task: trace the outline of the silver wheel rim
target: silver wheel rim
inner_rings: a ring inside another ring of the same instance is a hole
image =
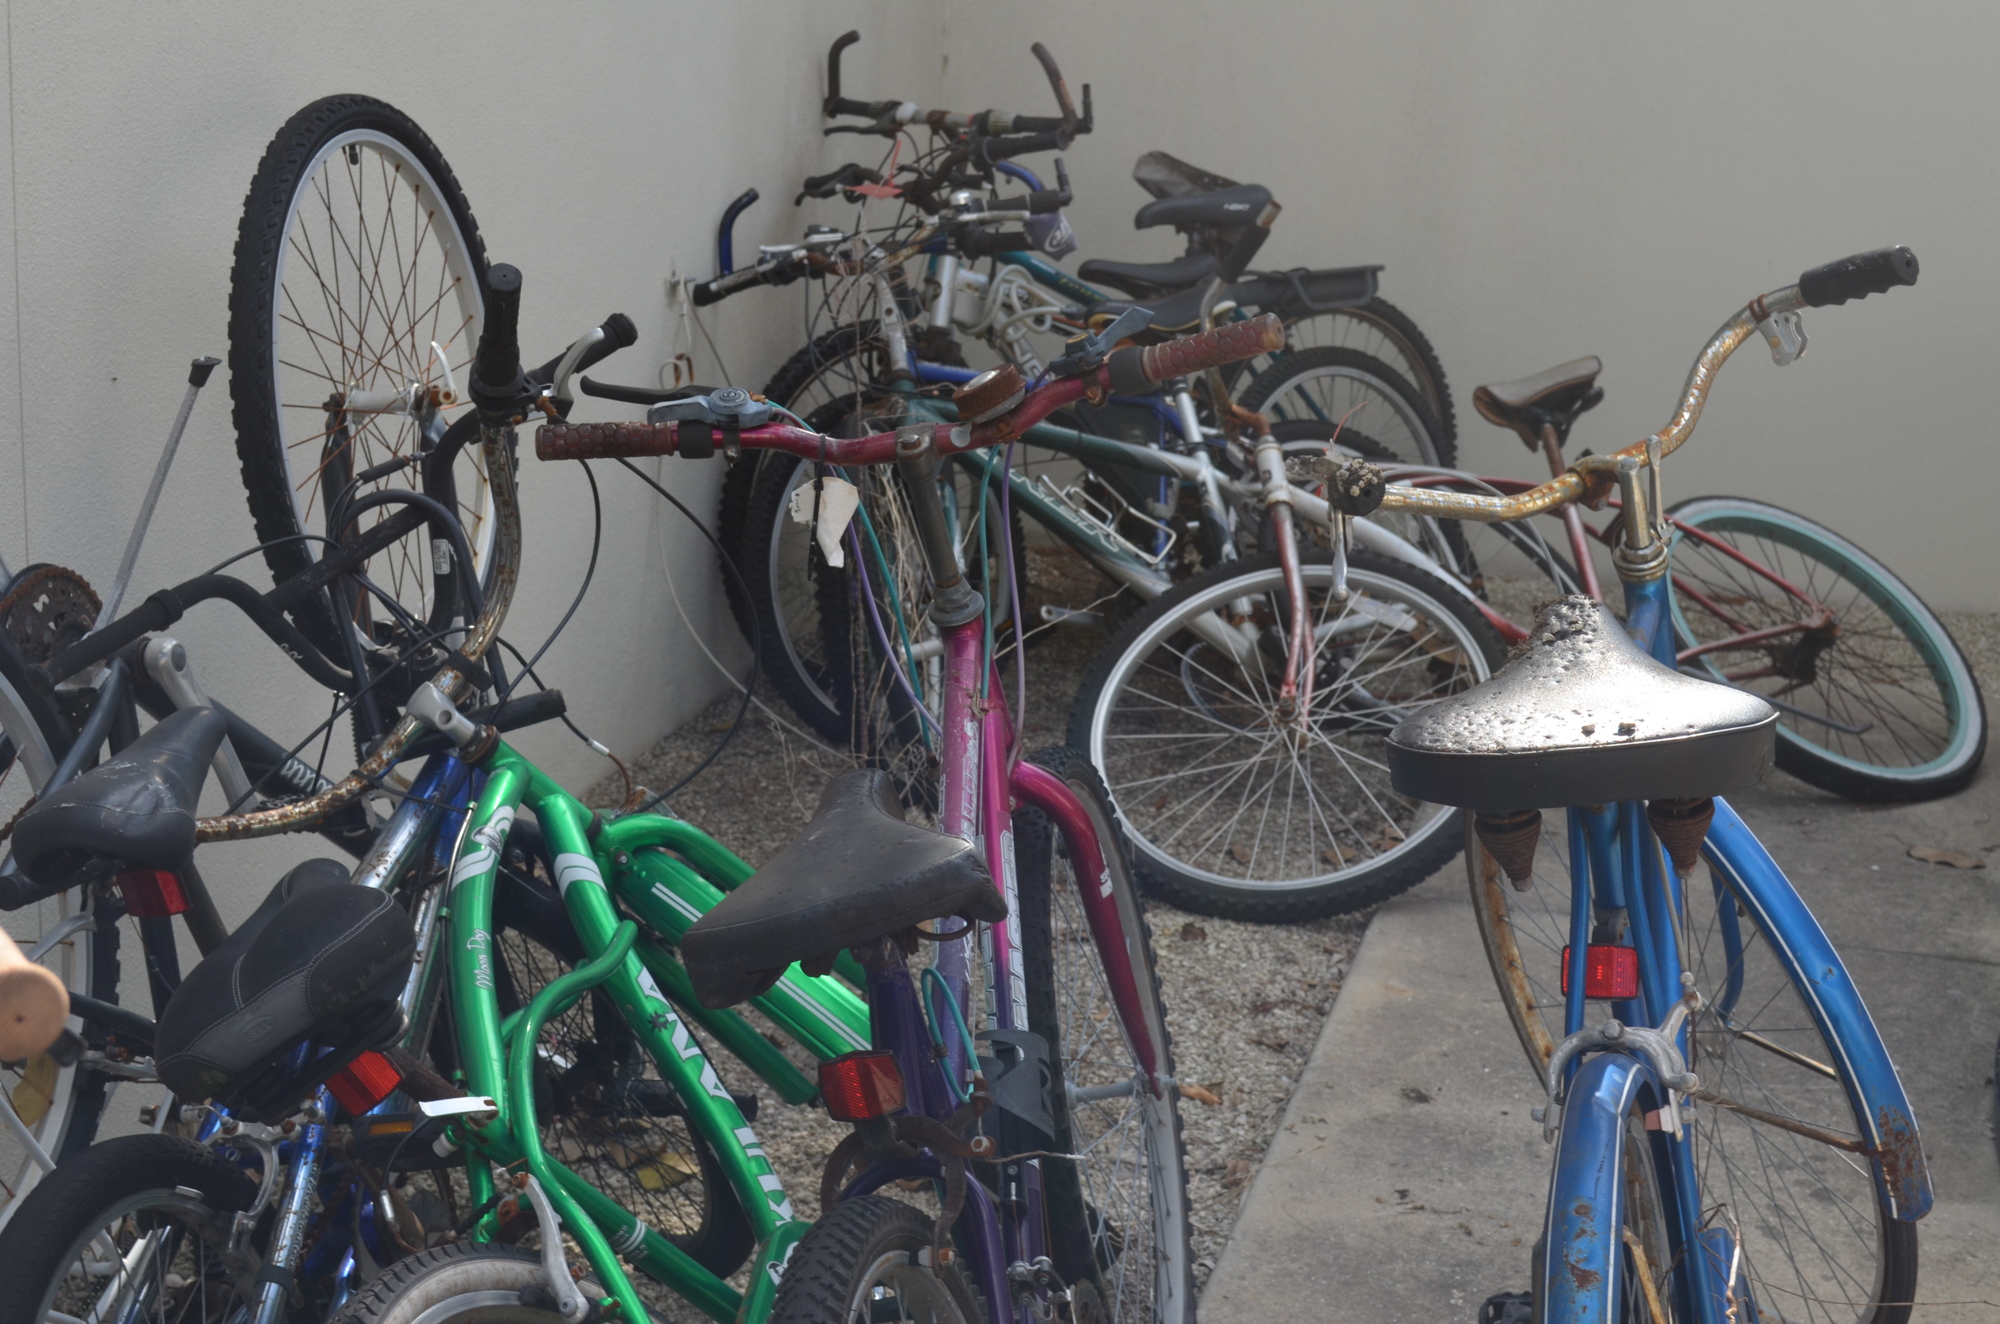
[[[1268,414],[1274,422],[1298,418],[1338,424],[1361,398],[1377,401],[1352,412],[1350,425],[1388,447],[1400,460],[1434,466],[1443,463],[1428,425],[1396,386],[1372,373],[1349,366],[1306,367],[1285,378],[1270,392],[1242,401],[1245,408]],[[1406,436],[1399,438],[1380,426],[1383,417],[1393,417]],[[1403,454],[1405,447],[1417,453]]]
[[[1349,573],[1350,602],[1336,610],[1324,590],[1315,613],[1315,636],[1353,651],[1355,666],[1336,683],[1315,685],[1313,738],[1301,749],[1274,735],[1274,694],[1254,677],[1241,682],[1194,661],[1224,695],[1253,715],[1254,720],[1218,724],[1209,713],[1175,730],[1169,691],[1148,693],[1134,685],[1158,680],[1142,674],[1161,652],[1180,658],[1172,642],[1192,618],[1225,608],[1234,599],[1276,595],[1282,588],[1282,571],[1275,566],[1217,582],[1147,628],[1119,656],[1089,715],[1088,753],[1104,777],[1136,849],[1161,866],[1217,888],[1288,892],[1347,880],[1413,852],[1453,822],[1451,810],[1412,801],[1389,788],[1383,743],[1396,720],[1428,702],[1469,687],[1489,674],[1484,654],[1465,626],[1433,598],[1400,581],[1355,567]],[[1396,701],[1372,710],[1353,695],[1385,676],[1398,686]],[[1353,805],[1327,802],[1314,774],[1324,767],[1334,787],[1345,776],[1359,793]],[[1292,797],[1279,821],[1250,802],[1259,791]],[[1311,563],[1301,568],[1309,590],[1331,588],[1331,566]],[[1355,623],[1370,601],[1389,609],[1388,618]],[[1284,833],[1273,857],[1255,833]],[[1334,738],[1342,729],[1363,734],[1367,749]],[[1260,862],[1274,857],[1285,866],[1259,873]],[[1364,812],[1374,830],[1360,830]]]
[[[335,390],[401,390],[417,380],[442,386],[445,365],[463,402],[483,312],[480,281],[447,203],[430,173],[394,138],[375,129],[357,129],[335,136],[316,153],[294,188],[275,265],[270,355],[279,438],[299,528],[325,533],[319,475],[327,422],[323,402]],[[416,421],[405,415],[348,415],[353,470],[414,452],[420,441]],[[480,459],[470,449],[456,465],[459,513],[478,570],[484,569],[494,536],[492,497]],[[430,587],[429,569],[410,538],[377,557],[372,577],[421,619]],[[419,487],[420,476],[407,470],[392,480]],[[432,343],[445,351],[445,364],[436,363]],[[362,519],[387,517],[381,508]]]

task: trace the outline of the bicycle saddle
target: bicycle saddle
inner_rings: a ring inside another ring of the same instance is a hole
[[[1137,297],[1156,297],[1206,280],[1215,274],[1220,262],[1213,254],[1198,251],[1167,262],[1131,263],[1100,259],[1087,260],[1078,267],[1077,276],[1084,281],[1120,290]]]
[[[398,1000],[415,954],[414,927],[404,910],[385,893],[350,882],[350,867],[332,860],[314,858],[286,873],[247,921],[185,976],[160,1018],[154,1038],[155,1062],[161,1080],[185,1101],[216,1100],[247,1120],[268,1121],[283,1117],[353,1058],[394,1039],[404,1027]],[[307,1042],[327,1051],[301,1072],[291,1065],[295,1049]]]
[[[969,841],[905,822],[892,780],[884,770],[868,769],[845,772],[831,783],[803,833],[685,932],[679,948],[697,997],[706,1007],[724,1008],[756,996],[770,988],[793,962],[829,960],[843,949],[913,928],[922,920],[951,916],[992,923],[1006,917],[1007,907],[978,850]]]
[[[1260,185],[1245,184],[1219,190],[1157,199],[1142,206],[1135,215],[1134,226],[1139,229],[1168,225],[1178,227],[1210,226],[1239,227],[1253,224],[1272,200],[1271,191]]]
[[[1394,789],[1433,803],[1497,812],[1657,799],[1697,799],[1739,790],[1759,778],[1772,764],[1778,712],[1753,694],[1672,671],[1639,649],[1608,611],[1589,597],[1573,595],[1540,607],[1533,631],[1497,674],[1469,690],[1429,705],[1402,721],[1389,737],[1388,760]]]
[[[1602,390],[1594,384],[1603,367],[1600,358],[1588,355],[1522,379],[1476,387],[1473,396],[1474,406],[1486,420],[1518,432],[1533,450],[1541,446],[1540,430],[1544,422],[1553,422],[1564,435],[1576,417],[1602,401]]]
[[[204,707],[174,712],[109,760],[47,795],[22,816],[14,833],[15,851],[23,872],[37,884],[52,885],[96,860],[124,866],[177,870],[189,863],[196,841],[195,813],[209,765],[226,732],[226,720],[215,709]]]

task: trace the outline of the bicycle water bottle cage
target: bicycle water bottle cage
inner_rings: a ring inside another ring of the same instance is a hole
[[[737,387],[721,387],[707,394],[658,403],[648,408],[647,421],[654,424],[666,422],[698,422],[733,431],[761,426],[770,421],[774,408],[767,402],[754,399],[747,390]]]
[[[1470,689],[1425,707],[1401,722],[1389,737],[1388,760],[1394,789],[1430,802],[1494,813],[1660,799],[1699,799],[1740,790],[1759,778],[1772,764],[1778,711],[1748,691],[1680,674],[1643,652],[1605,608],[1587,596],[1572,595],[1540,608],[1532,635],[1497,674]]]
[[[1128,308],[1110,323],[1098,331],[1071,338],[1066,344],[1066,352],[1049,364],[1049,375],[1059,378],[1079,375],[1100,366],[1119,341],[1137,334],[1149,326],[1155,317],[1152,310],[1138,306]]]

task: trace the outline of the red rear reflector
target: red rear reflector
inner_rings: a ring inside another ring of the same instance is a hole
[[[117,873],[115,877],[129,915],[136,918],[163,917],[185,912],[191,908],[176,873],[162,870],[129,870]]]
[[[389,1096],[402,1080],[396,1069],[384,1055],[374,1052],[364,1052],[328,1080],[328,1087],[349,1115],[360,1116]]]
[[[856,1122],[883,1117],[902,1108],[905,1101],[905,1085],[893,1053],[877,1050],[851,1053],[821,1064],[818,1070],[820,1090],[830,1115],[838,1121]]]
[[[1626,946],[1590,944],[1586,949],[1584,980],[1585,997],[1596,1000],[1622,1000],[1636,998],[1639,990],[1637,949]],[[1567,996],[1570,988],[1571,948],[1565,945],[1562,955],[1562,993]]]

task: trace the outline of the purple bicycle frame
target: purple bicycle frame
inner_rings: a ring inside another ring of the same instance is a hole
[[[1154,1092],[1174,1087],[1159,1072],[1161,1057],[1142,1007],[1123,917],[1118,909],[1094,819],[1069,784],[1037,765],[1013,761],[1014,734],[997,671],[983,655],[983,628],[977,619],[946,630],[939,831],[979,842],[993,877],[1008,901],[1009,918],[986,927],[984,956],[993,999],[991,1022],[1001,1029],[1028,1029],[1025,978],[1019,945],[1018,900],[1012,818],[1016,806],[1040,809],[1063,840],[1076,873],[1080,900],[1127,1040]],[[942,1063],[933,1055],[917,988],[900,958],[870,965],[869,993],[876,1046],[894,1051],[905,1076],[908,1107],[944,1121],[955,1110],[957,1096],[948,1081],[965,1078],[965,1044],[950,1037]],[[1015,1315],[1005,1268],[1045,1253],[1039,1162],[1018,1163],[1018,1216],[1006,1218],[982,1183],[971,1181],[955,1231],[976,1280],[998,1319]],[[892,1181],[942,1174],[935,1158],[871,1166],[842,1191],[843,1199],[870,1192]],[[962,1009],[974,1007],[965,943],[947,941],[937,949],[935,968]]]

